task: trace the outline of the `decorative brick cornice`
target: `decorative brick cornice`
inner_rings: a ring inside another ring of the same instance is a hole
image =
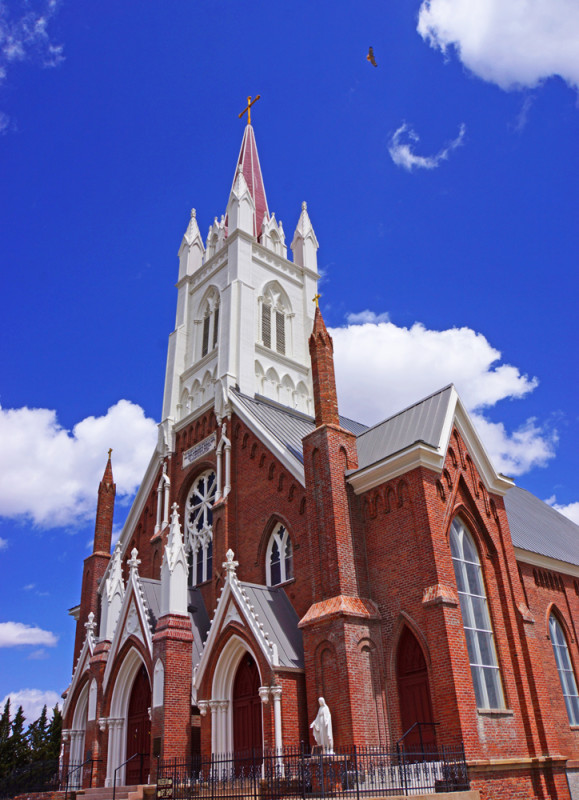
[[[444,584],[438,583],[425,588],[423,591],[422,605],[426,607],[442,604],[442,605],[457,606],[459,602],[457,594],[454,588]]]
[[[326,599],[312,605],[297,626],[302,628],[339,616],[369,619],[379,619],[379,613],[378,608],[372,600],[363,598],[340,595],[335,597]]]

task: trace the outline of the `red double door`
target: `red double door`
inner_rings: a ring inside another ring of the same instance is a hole
[[[420,725],[416,725],[404,739],[404,745],[407,750],[419,751],[423,750],[430,751],[434,749],[436,745],[435,728],[433,724],[433,717],[427,667],[423,652],[418,641],[409,628],[405,627],[399,642],[397,662],[397,676],[402,733],[409,731],[415,723],[427,723]]]
[[[143,665],[135,678],[129,703],[127,725],[126,759],[136,755],[133,759],[126,764],[126,785],[135,785],[147,783],[150,769],[151,729],[149,715],[149,709],[151,705],[151,691],[146,670]]]
[[[262,718],[261,703],[258,691],[260,681],[258,669],[254,659],[251,655],[245,654],[237,670],[234,682],[233,693],[233,741],[235,753],[249,756],[253,753],[261,752],[262,747]]]

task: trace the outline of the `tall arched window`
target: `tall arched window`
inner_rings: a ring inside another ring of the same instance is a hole
[[[216,347],[218,343],[219,321],[220,300],[217,290],[213,289],[203,304],[201,310],[202,331],[201,336],[201,357],[203,357]]]
[[[556,616],[552,612],[549,618],[549,632],[567,711],[570,725],[579,725],[579,698],[576,681],[569,654],[567,643],[563,629]]]
[[[186,502],[185,520],[187,539],[187,548],[189,552],[189,578],[191,585],[196,585],[212,578],[212,509],[215,498],[216,486],[215,471],[209,470],[200,475],[194,482],[188,495]]]
[[[281,524],[277,524],[270,537],[266,554],[266,581],[268,586],[274,586],[285,582],[293,577],[293,550],[291,541],[287,529]]]
[[[464,627],[477,706],[481,708],[504,708],[504,700],[487,600],[479,556],[472,536],[462,521],[455,517],[450,530],[450,544]]]
[[[277,283],[267,287],[261,300],[261,317],[260,321],[261,343],[266,347],[283,355],[287,354],[289,350],[288,344],[289,334],[289,303]]]

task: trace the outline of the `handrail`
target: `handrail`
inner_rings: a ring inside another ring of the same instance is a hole
[[[142,770],[142,760],[145,754],[141,753],[135,753],[124,762],[117,767],[114,771],[113,792],[113,796],[112,800],[115,800],[116,796],[116,784],[117,774],[118,770],[137,757],[141,757],[141,772]]]
[[[75,772],[82,769],[84,767],[89,763],[91,763],[91,779],[90,783],[92,788],[92,778],[93,780],[92,771],[92,767],[93,763],[97,762],[98,763],[101,759],[94,759],[91,757],[85,760],[82,764],[76,766],[67,773],[66,778],[65,796],[64,800],[67,800],[68,796],[68,792],[69,782],[71,775]]]
[[[408,729],[396,743],[396,749],[399,750],[399,746],[408,735],[418,726],[420,740],[421,750],[423,750],[422,726],[431,726],[435,727],[441,724],[437,722],[421,722],[417,721]]]

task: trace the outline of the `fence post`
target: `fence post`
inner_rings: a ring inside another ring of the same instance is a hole
[[[300,753],[301,765],[302,787],[302,800],[305,800],[306,792],[306,785],[305,762],[304,745],[303,740],[300,743]]]
[[[404,756],[405,752],[403,745],[400,749],[402,761],[402,771],[403,781],[404,793],[406,797],[408,794],[408,783],[406,769],[406,764]]]
[[[354,750],[354,762],[355,770],[356,792],[356,796],[357,800],[360,798],[359,781],[358,761],[357,754],[357,747],[355,744],[353,748]],[[346,770],[346,776],[347,774],[347,768]]]

